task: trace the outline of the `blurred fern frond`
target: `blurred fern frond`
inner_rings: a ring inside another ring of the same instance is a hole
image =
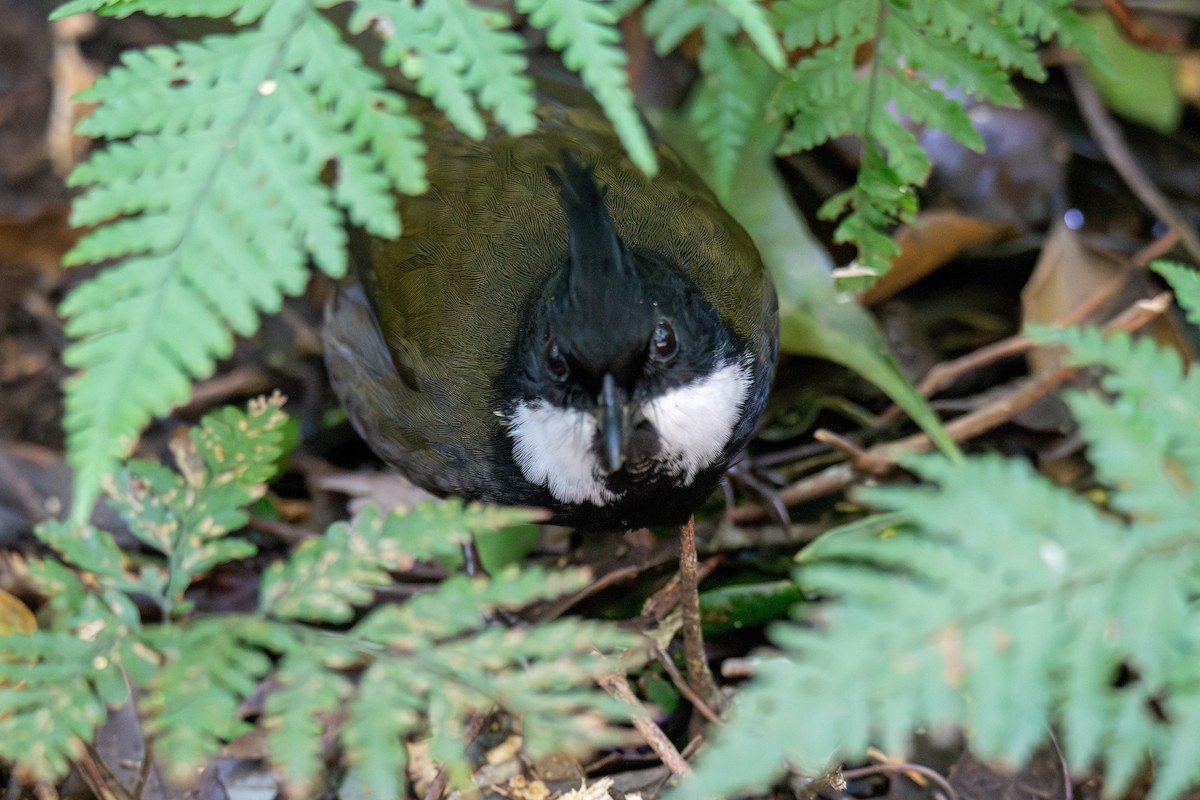
[[[688,798],[732,793],[763,784],[786,764],[816,769],[832,758],[858,758],[872,742],[893,753],[907,750],[911,731],[962,727],[977,754],[1014,763],[1025,760],[1055,727],[1072,770],[1086,771],[1103,764],[1106,796],[1121,796],[1149,756],[1156,762],[1153,800],[1170,800],[1200,781],[1195,749],[1200,743],[1200,609],[1194,600],[1200,587],[1200,439],[1194,413],[1200,405],[1200,374],[1187,372],[1176,352],[1120,332],[1106,338],[1097,330],[1034,330],[1035,341],[1064,345],[1074,363],[1103,367],[1103,391],[1073,392],[1067,398],[1106,493],[1101,504],[1050,482],[1023,461],[983,455],[956,465],[941,457],[915,457],[905,462],[925,484],[867,489],[861,497],[891,515],[832,532],[802,551],[796,580],[827,598],[804,624],[779,625],[771,635],[783,652],[763,660],[753,682],[740,694],[734,716],[682,790]],[[1191,313],[1196,313],[1196,274],[1170,265],[1160,268]]]
[[[856,185],[831,198],[820,212],[831,219],[845,214],[834,236],[857,244],[861,264],[882,271],[897,248],[884,233],[893,223],[911,220],[916,208],[912,190],[926,180],[931,165],[913,129],[918,125],[944,130],[964,145],[981,150],[983,145],[964,108],[966,98],[1007,106],[1019,103],[1008,76],[1015,71],[1040,81],[1045,75],[1033,45],[1056,38],[1062,45],[1094,56],[1097,51],[1090,34],[1067,0],[1017,0],[900,2],[869,0],[785,0],[775,6],[784,43],[790,48],[813,51],[796,62],[784,75],[774,107],[789,120],[779,148],[783,154],[805,149],[840,136],[856,136],[863,144]]]
[[[469,779],[467,720],[498,707],[525,718],[524,747],[530,754],[577,751],[621,738],[609,721],[622,719],[627,711],[593,685],[611,655],[638,648],[637,638],[613,625],[564,619],[530,629],[489,626],[487,612],[520,608],[578,590],[589,580],[582,570],[507,569],[486,580],[456,576],[400,602],[376,603],[376,591],[394,585],[390,572],[411,569],[418,560],[451,557],[468,537],[530,520],[526,510],[430,503],[403,515],[368,512],[305,542],[263,574],[258,607],[242,614],[197,614],[185,592],[212,567],[254,554],[255,547],[235,533],[247,523],[246,506],[262,496],[279,460],[285,420],[280,397],[252,402],[247,412],[226,409],[213,413],[173,448],[176,468],[134,461],[107,484],[110,497],[147,553],[125,554],[106,531],[57,522],[41,525],[38,536],[61,557],[30,560],[28,574],[48,599],[38,631],[6,635],[0,665],[0,757],[46,779],[63,776],[113,708],[135,698],[161,768],[183,777],[231,740],[253,728],[238,712],[248,697],[267,688],[262,722],[272,757],[282,765],[298,797],[322,773],[322,743],[339,736],[353,780],[380,797],[403,794],[407,739],[426,738],[435,757],[461,784]],[[144,624],[138,602],[157,607],[162,622]]]

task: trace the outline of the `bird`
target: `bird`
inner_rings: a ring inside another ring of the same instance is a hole
[[[546,508],[554,523],[586,530],[681,525],[704,502],[747,443],[764,409],[778,354],[778,306],[774,288],[752,241],[698,176],[666,144],[655,142],[659,173],[651,179],[631,162],[593,96],[569,79],[537,76],[537,128],[515,136],[494,125],[478,141],[459,132],[431,107],[424,115],[428,191],[416,196],[396,195],[403,233],[389,240],[352,228],[349,239],[351,270],[327,306],[322,335],[331,383],[355,429],[382,460],[418,485],[438,495],[461,495],[469,500]]]

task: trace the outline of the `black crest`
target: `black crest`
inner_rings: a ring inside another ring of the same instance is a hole
[[[553,304],[555,316],[573,320],[565,329],[572,332],[562,344],[575,358],[590,367],[611,369],[643,350],[651,327],[652,305],[645,293],[638,263],[623,244],[607,205],[605,188],[597,182],[593,167],[569,153],[563,153],[563,168],[547,167],[547,173],[558,189],[567,224],[568,256]]]

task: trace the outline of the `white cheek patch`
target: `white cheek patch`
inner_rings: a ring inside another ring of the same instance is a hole
[[[660,452],[656,460],[662,461],[670,471],[680,476],[682,483],[690,483],[699,471],[711,465],[723,452],[740,417],[751,383],[748,364],[728,363],[701,379],[669,391],[644,405],[643,413],[656,429],[660,442]]]
[[[558,501],[565,503],[591,503],[602,506],[618,497],[605,487],[593,448],[598,423],[592,415],[580,410],[556,407],[542,400],[520,403],[509,417],[508,435],[514,442],[514,459],[527,480],[536,485],[545,486]]]

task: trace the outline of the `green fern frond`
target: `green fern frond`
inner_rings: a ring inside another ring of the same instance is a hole
[[[918,0],[903,2],[865,0],[831,3],[820,0],[786,0],[775,5],[784,41],[790,47],[817,47],[812,55],[800,59],[784,76],[776,106],[789,116],[789,127],[780,143],[781,154],[807,149],[839,136],[856,136],[863,141],[864,152],[883,156],[872,165],[864,155],[855,189],[826,207],[851,213],[834,232],[837,239],[856,243],[861,263],[882,271],[895,250],[885,231],[908,218],[910,187],[924,182],[931,166],[909,127],[921,124],[947,131],[963,145],[981,150],[983,143],[962,106],[966,95],[1001,105],[1015,105],[1018,99],[1006,74],[1015,70],[1037,80],[1045,76],[1034,49],[1034,39],[1045,40],[1058,34],[1070,37],[1070,44],[1091,53],[1096,50],[1069,6],[1057,0]],[[886,194],[870,187],[880,178],[891,187]],[[886,163],[892,175],[875,176],[875,166]],[[868,54],[865,64],[855,62],[863,53]]]
[[[222,743],[249,731],[253,727],[238,714],[238,707],[255,689],[271,668],[271,660],[259,645],[260,630],[266,623],[253,617],[207,617],[193,621],[185,627],[166,626],[148,629],[146,642],[164,656],[164,664],[155,674],[139,706],[144,715],[147,735],[154,736],[156,753],[162,765],[178,778],[184,778]]]
[[[768,7],[750,0],[717,0],[718,4],[732,15],[766,62],[776,70],[782,69],[786,62],[786,55],[780,43],[778,34],[769,16]]]
[[[889,42],[896,53],[909,54],[913,68],[921,71],[939,82],[948,82],[958,87],[964,94],[1002,106],[1017,106],[1019,99],[1011,83],[1008,71],[995,61],[984,58],[963,58],[961,48],[953,41],[928,34],[910,21],[898,18],[890,18],[887,33]]]
[[[401,606],[389,605],[376,609],[350,631],[349,637],[364,650],[379,652],[360,680],[342,735],[355,779],[380,796],[395,796],[403,779],[404,754],[401,738],[419,732],[430,740],[430,752],[460,786],[469,778],[465,717],[487,713],[497,705],[532,722],[525,728],[524,745],[530,754],[578,750],[612,738],[603,721],[624,718],[624,709],[589,687],[606,663],[603,654],[633,647],[634,639],[616,628],[568,619],[527,629],[480,628],[479,604],[511,607],[508,601],[549,596],[569,586],[579,587],[586,581],[578,574],[550,576],[546,574],[500,575],[486,583],[456,577]]]
[[[602,0],[515,0],[514,5],[519,12],[529,15],[529,22],[536,27],[545,30],[548,44],[561,52],[564,65],[577,72],[601,105],[634,163],[651,176],[657,171],[656,157],[646,129],[634,106],[632,93],[628,85],[625,67],[628,57],[620,42],[621,38],[614,9]]]
[[[985,756],[1020,762],[1045,738],[1047,721],[1061,719],[1072,765],[1085,769],[1090,752],[1113,756],[1132,743],[1114,727],[1114,708],[1141,709],[1163,682],[1117,690],[1111,683],[1122,661],[1139,670],[1150,663],[1134,637],[1114,640],[1112,627],[1124,630],[1122,585],[1141,592],[1156,584],[1155,596],[1177,596],[1187,585],[1183,563],[1194,565],[1200,542],[1195,536],[1150,550],[1117,522],[1083,500],[1050,484],[1022,463],[988,457],[954,466],[940,459],[916,459],[909,465],[938,488],[888,488],[868,494],[875,505],[902,509],[921,532],[901,531],[884,537],[831,534],[807,552],[798,578],[804,588],[828,594],[817,627],[786,626],[771,632],[788,657],[769,660],[735,708],[730,726],[701,760],[688,797],[742,791],[789,762],[815,769],[832,757],[856,758],[873,742],[893,753],[906,750],[910,729],[960,725],[971,731],[973,749]],[[1063,678],[1085,658],[1091,680],[1068,689]],[[1158,642],[1154,651],[1171,650],[1173,665],[1187,658],[1184,641]],[[1175,613],[1151,625],[1159,633],[1180,619]]]
[[[816,44],[829,44],[842,39],[858,40],[875,30],[877,16],[881,6],[878,0],[843,0],[833,3],[822,0],[789,0],[776,5],[776,12],[785,43],[789,48],[808,48]]]
[[[168,557],[160,584],[152,594],[169,614],[183,608],[183,594],[196,576],[218,564],[251,556],[256,550],[251,542],[225,535],[244,526],[248,518],[245,507],[264,494],[266,481],[274,475],[282,450],[283,429],[282,396],[251,402],[247,414],[229,407],[206,416],[198,427],[193,429],[188,444],[174,447],[179,473],[156,463],[135,460],[118,472],[109,489],[112,504],[127,522],[131,533],[147,546]],[[151,567],[143,567],[142,580],[148,580]],[[72,559],[80,567],[88,566]]]
[[[125,593],[112,587],[122,580],[106,573],[99,578],[104,588],[97,592],[86,586],[77,573],[59,561],[34,559],[27,563],[28,576],[49,601],[41,612],[43,629],[27,634],[9,633],[3,637],[3,655],[0,659],[0,759],[21,764],[42,778],[51,779],[64,773],[86,744],[93,742],[97,727],[105,720],[107,708],[121,706],[130,697],[125,675],[136,681],[158,666],[154,654],[134,644],[141,627],[138,609]],[[73,553],[87,546],[81,542],[78,548],[67,544],[62,549]],[[139,588],[133,580],[128,582],[131,591]],[[61,532],[68,526],[55,523]]]
[[[283,619],[301,618],[316,621],[336,623],[349,620],[357,607],[365,605],[371,600],[373,588],[388,585],[387,565],[370,556],[372,549],[370,539],[363,535],[363,524],[334,523],[324,536],[304,542],[287,561],[274,564],[264,573],[261,604],[266,612]]]
[[[464,507],[458,499],[426,504],[405,515],[380,516],[372,510],[363,511],[353,523],[335,523],[323,537],[303,543],[286,563],[273,565],[263,576],[262,608],[264,612],[285,619],[300,619],[323,622],[344,622],[371,598],[371,588],[389,584],[388,571],[410,570],[418,559],[449,557],[471,534],[485,534],[504,526],[528,521],[529,513],[519,509],[486,509],[476,506]],[[426,626],[420,613],[409,619],[411,612],[391,607],[391,612],[407,615],[401,625]],[[523,605],[520,600],[500,601],[479,597],[480,603]],[[431,619],[436,619],[440,610],[431,608]]]
[[[283,449],[287,417],[282,410],[284,399],[279,393],[269,398],[259,398],[249,402],[246,411],[230,406],[222,408],[207,415],[189,432],[192,448],[203,464],[203,473],[197,465],[188,463],[183,468],[188,485],[193,488],[235,485],[244,493],[239,503],[244,505],[262,496],[265,490],[264,484],[277,474],[280,460],[285,454]],[[177,457],[187,462],[188,449],[176,447]]]
[[[524,726],[523,746],[536,757],[554,752],[584,753],[598,745],[618,744],[623,734],[610,723],[627,720],[631,708],[594,689],[594,681],[615,667],[617,655],[625,666],[639,666],[643,659],[637,637],[612,625],[570,618],[540,625],[517,634],[492,627],[479,633],[469,641],[456,641],[431,652],[439,659],[433,674],[449,669],[459,676],[469,676],[473,691],[486,690],[484,696],[510,712],[537,723]]]
[[[66,260],[73,264],[125,256],[125,260],[72,292],[63,305],[69,335],[77,341],[66,354],[67,363],[82,370],[67,385],[66,424],[71,462],[78,472],[74,518],[86,516],[102,477],[130,447],[145,421],[187,397],[190,380],[210,374],[217,359],[231,352],[231,330],[244,334],[254,331],[259,313],[278,310],[283,293],[297,294],[306,284],[308,259],[335,276],[344,270],[342,206],[359,223],[384,236],[399,233],[390,189],[419,190],[423,185],[417,124],[396,114],[403,101],[382,91],[382,82],[308,1],[281,0],[266,10],[259,27],[172,48],[161,47],[130,55],[84,96],[101,104],[80,130],[96,137],[118,139],[78,169],[71,182],[89,187],[72,212],[76,225],[106,224],[84,237]],[[339,166],[332,186],[320,183],[321,173],[332,162]]]
[[[106,531],[87,530],[85,535],[72,526],[58,521],[49,521],[38,529],[38,535],[42,542],[54,550],[65,560],[81,570],[111,579],[118,579],[127,575],[126,559],[112,535]],[[61,578],[56,578],[53,587],[55,597],[61,597],[68,594],[68,586],[61,584]]]
[[[1015,26],[994,25],[995,4],[980,3],[973,0],[914,0],[908,8],[909,13],[895,13],[888,16],[889,24],[904,25],[921,32],[933,39],[961,43],[971,54],[993,62],[1007,70],[1015,70],[1035,79],[1043,79],[1045,73],[1034,52],[1033,41],[1024,37],[1025,31]],[[907,54],[919,59],[919,52]]]
[[[705,77],[692,99],[689,113],[705,143],[710,160],[712,185],[719,197],[728,198],[735,169],[754,123],[765,115],[771,86],[756,79],[762,72],[762,60],[749,46],[716,37],[707,38],[700,55],[700,67]]]
[[[795,151],[812,148],[847,131],[860,129],[868,110],[868,86],[858,79],[854,66],[855,42],[848,38],[838,40],[801,60],[785,73],[774,101],[775,108],[789,117],[791,123],[780,144],[781,151]]]
[[[391,605],[381,607],[368,614],[354,629],[354,637],[363,641],[389,644],[394,650],[418,650],[429,646],[432,642],[450,639],[478,627],[480,612],[490,612],[498,608],[520,608],[534,601],[556,597],[578,589],[586,584],[586,575],[578,571],[550,575],[534,568],[517,575],[507,574],[494,581],[473,581],[463,576],[450,577],[435,590],[418,596],[401,606]]]
[[[483,535],[507,526],[529,521],[530,512],[516,508],[465,506],[458,499],[441,502],[424,504],[404,515],[380,515],[373,509],[364,510],[352,523],[335,523],[323,537],[303,543],[288,561],[273,565],[264,573],[261,606],[263,612],[279,618],[336,623],[348,621],[356,609],[370,601],[372,588],[389,584],[388,572],[410,570],[417,560],[452,557],[471,535]]]
[[[662,55],[674,50],[691,34],[702,27],[713,15],[713,5],[685,0],[651,0],[645,7],[643,13],[643,26],[648,34],[654,37],[656,51]]]
[[[1065,345],[1072,363],[1100,366],[1104,393],[1072,392],[1067,398],[1100,480],[1110,487],[1104,508],[1047,480],[1022,461],[985,456],[956,465],[935,456],[905,460],[926,485],[877,488],[862,493],[873,506],[895,510],[890,518],[833,531],[803,551],[797,581],[826,598],[808,624],[779,626],[771,635],[784,652],[763,662],[754,682],[740,695],[731,722],[682,788],[687,797],[732,792],[760,785],[787,763],[818,769],[831,758],[855,758],[872,742],[896,753],[907,748],[910,730],[958,727],[969,732],[973,752],[1013,762],[1026,758],[1054,726],[1073,770],[1104,766],[1106,792],[1118,797],[1142,769],[1148,754],[1159,764],[1151,797],[1170,800],[1200,780],[1193,749],[1200,702],[1200,609],[1194,600],[1200,590],[1200,494],[1200,438],[1193,421],[1200,402],[1200,377],[1184,372],[1179,354],[1123,334],[1035,329],[1030,334],[1038,343]],[[1164,272],[1191,285],[1195,276],[1168,268]],[[907,526],[895,530],[898,514]]]
[[[421,734],[453,778],[468,781],[466,721],[497,706],[529,718],[524,747],[531,754],[596,746],[614,738],[609,722],[626,719],[626,710],[593,686],[611,655],[637,648],[637,638],[612,625],[564,620],[530,629],[490,625],[481,611],[515,610],[580,589],[590,581],[584,570],[505,569],[484,580],[457,575],[402,602],[387,602],[365,612],[376,589],[391,585],[390,571],[410,570],[418,559],[448,559],[469,538],[530,520],[529,509],[467,506],[460,501],[424,504],[406,515],[368,512],[305,543],[263,575],[259,609],[240,615],[196,615],[184,600],[184,591],[199,572],[254,551],[252,544],[227,534],[247,521],[245,506],[260,497],[280,458],[285,421],[279,397],[251,402],[246,412],[224,409],[207,416],[186,441],[173,444],[176,469],[134,461],[107,487],[136,537],[162,556],[126,558],[108,533],[55,521],[39,526],[38,535],[67,561],[31,559],[28,576],[49,600],[41,612],[47,630],[6,639],[0,666],[0,755],[49,779],[63,774],[104,718],[105,708],[129,701],[129,681],[138,688],[139,708],[161,764],[181,776],[251,727],[237,712],[250,694],[268,688],[261,722],[274,760],[285,768],[292,790],[303,791],[321,771],[320,746],[332,735],[341,737],[355,782],[380,796],[394,796],[404,784],[405,735]],[[145,626],[132,596],[159,604],[164,622]]]
[[[399,68],[421,94],[430,98],[456,127],[474,138],[482,138],[487,127],[479,109],[491,111],[496,121],[515,135],[531,131],[535,124],[532,82],[525,73],[524,43],[518,33],[505,29],[508,23],[502,13],[460,0],[416,4],[394,0],[358,0],[351,17],[350,30],[360,33],[387,20],[381,55],[385,63]]]
[[[886,230],[896,222],[908,222],[914,218],[917,210],[917,197],[912,183],[908,181],[889,164],[886,156],[878,151],[870,142],[864,142],[864,150],[859,173],[853,186],[829,198],[818,210],[819,217],[830,219],[845,214],[835,230],[835,238],[841,241],[852,241],[857,244],[860,254],[873,253],[880,259],[890,258],[900,252]],[[921,168],[924,155],[915,153],[908,161],[901,160],[910,174]],[[894,144],[912,144],[911,134],[906,131],[895,139]],[[892,158],[899,159],[904,148],[894,147],[891,153]]]
[[[696,122],[709,157],[711,185],[721,198],[728,197],[733,172],[753,124],[766,114],[768,100],[778,78],[760,68],[764,63],[777,72],[784,68],[786,57],[768,11],[763,5],[745,0],[654,0],[646,6],[643,21],[646,32],[654,37],[656,50],[663,54],[675,48],[689,35],[699,30],[703,35],[699,56],[701,78],[690,102],[689,115]],[[743,32],[749,43],[738,38]]]
[[[268,745],[275,761],[291,786],[303,786],[315,779],[319,771],[322,740],[331,722],[354,692],[353,683],[340,673],[327,669],[319,660],[306,657],[285,657],[273,679],[275,687],[265,700],[265,712],[271,723],[268,728]]]
[[[273,0],[70,0],[56,9],[50,17],[56,19],[80,13],[89,12],[120,18],[136,13],[170,17],[202,17],[215,18],[230,17],[235,24],[246,24],[260,18],[266,11]]]
[[[1191,528],[1190,516],[1200,513],[1200,500],[1188,488],[1200,484],[1200,432],[1194,424],[1195,409],[1200,406],[1200,375],[1191,370],[1185,377],[1179,353],[1157,347],[1150,339],[1134,339],[1121,332],[1106,339],[1097,329],[1057,331],[1034,327],[1029,333],[1038,342],[1066,344],[1070,349],[1072,362],[1107,367],[1101,385],[1118,396],[1112,403],[1094,395],[1071,393],[1067,403],[1085,431],[1093,432],[1087,439],[1098,476],[1108,485],[1121,487],[1109,500],[1114,508],[1145,524],[1146,535],[1173,537]]]
[[[18,762],[39,777],[49,779],[64,774],[106,717],[105,704],[89,679],[93,662],[104,650],[95,642],[82,640],[72,632],[39,631],[31,634],[9,634],[4,637],[4,657],[0,659],[0,758],[11,763]]]
[[[1074,13],[1072,0],[1000,0],[995,6],[998,21],[1016,28],[1026,35],[1042,41],[1049,41],[1055,38],[1065,47],[1084,54],[1095,61],[1103,59],[1096,43],[1094,32],[1078,14]]]
[[[382,659],[375,662],[362,673],[354,699],[347,706],[348,718],[342,730],[342,741],[353,779],[379,797],[403,797],[408,753],[403,743],[405,737],[418,729],[421,721],[417,711],[420,701],[413,693],[408,680],[408,664]],[[388,713],[379,713],[379,709],[386,709]]]

